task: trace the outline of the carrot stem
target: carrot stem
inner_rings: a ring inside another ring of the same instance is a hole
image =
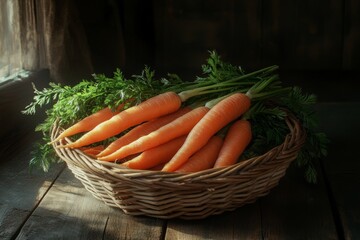
[[[224,91],[224,87],[247,85],[253,86],[252,85],[257,83],[256,81],[238,82],[241,80],[247,79],[251,77],[253,77],[261,73],[264,77],[265,76],[269,73],[275,71],[279,67],[276,65],[268,67],[237,77],[227,80],[226,81],[208,85],[202,86],[204,84],[200,83],[198,83],[192,86],[190,86],[191,88],[187,90],[185,90],[179,93],[180,98],[184,102],[188,100],[189,98],[200,95],[208,93],[209,92],[205,92],[206,90],[213,89],[218,89],[211,92],[219,92]]]

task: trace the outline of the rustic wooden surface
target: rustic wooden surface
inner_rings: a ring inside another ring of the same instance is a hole
[[[58,165],[45,174],[39,171],[29,172],[28,166],[29,154],[34,137],[30,132],[14,133],[14,137],[1,142],[0,179],[0,239],[169,239],[285,239],[360,239],[360,192],[359,163],[356,149],[358,142],[360,115],[360,103],[324,103],[317,106],[321,124],[320,128],[327,133],[331,141],[329,155],[319,164],[320,180],[317,185],[306,184],[299,169],[293,164],[278,186],[266,196],[253,203],[230,212],[200,220],[162,220],[154,218],[138,216],[127,216],[119,210],[109,207],[91,196],[73,176],[63,163]]]

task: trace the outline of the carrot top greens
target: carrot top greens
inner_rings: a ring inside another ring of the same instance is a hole
[[[122,103],[125,103],[125,109],[131,105],[126,100],[135,99],[130,103],[136,104],[150,97],[158,94],[168,87],[178,84],[180,80],[175,78],[170,80],[154,79],[154,72],[146,66],[140,75],[135,75],[130,79],[126,79],[119,69],[115,71],[113,77],[108,77],[102,74],[94,74],[92,80],[83,80],[74,86],[70,86],[53,83],[49,83],[49,87],[39,91],[34,85],[34,97],[32,102],[22,111],[24,114],[31,115],[35,114],[39,108],[45,108],[46,119],[36,127],[36,131],[42,132],[43,136],[42,140],[36,144],[32,153],[32,158],[30,162],[30,167],[39,167],[47,172],[51,164],[58,161],[51,146],[45,143],[50,142],[49,132],[54,122],[60,119],[61,125],[68,126],[85,117],[100,110],[105,107],[109,107],[114,110]]]
[[[30,167],[40,167],[46,172],[52,164],[59,161],[55,154],[51,145],[47,144],[50,140],[49,132],[55,121],[60,120],[60,124],[65,127],[73,124],[81,119],[106,107],[114,109],[121,104],[125,104],[124,109],[136,105],[145,100],[165,92],[172,91],[178,94],[184,105],[197,106],[205,105],[205,103],[215,101],[236,92],[251,94],[253,104],[244,117],[252,122],[253,140],[244,153],[243,157],[249,157],[265,153],[269,149],[283,142],[285,136],[288,132],[288,128],[284,120],[287,114],[286,109],[293,113],[301,122],[307,134],[307,140],[298,157],[297,164],[305,169],[305,177],[308,182],[316,182],[317,178],[316,167],[316,161],[327,154],[326,147],[327,139],[325,134],[317,132],[316,127],[317,122],[313,107],[316,102],[316,96],[305,94],[297,87],[288,88],[283,87],[276,72],[279,67],[275,65],[247,73],[240,67],[224,62],[216,52],[212,51],[206,62],[202,67],[202,75],[197,77],[192,81],[183,81],[177,74],[170,74],[162,78],[156,78],[154,71],[147,67],[138,75],[134,75],[127,79],[118,68],[111,77],[100,74],[94,74],[92,79],[84,80],[73,86],[50,83],[48,88],[38,90],[34,85],[34,97],[32,102],[24,109],[23,113],[29,115],[37,113],[40,108],[45,109],[46,117],[35,129],[43,134],[43,138],[34,146],[33,156],[30,162]],[[104,146],[114,138],[98,143]]]

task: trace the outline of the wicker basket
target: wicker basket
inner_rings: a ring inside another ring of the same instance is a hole
[[[281,178],[285,173],[289,165],[296,157],[305,140],[305,133],[295,117],[289,116],[286,120],[289,129],[289,133],[282,144],[261,155],[238,163],[230,167],[219,169],[212,169],[190,174],[170,173],[158,171],[128,169],[118,164],[105,162],[96,160],[79,151],[66,148],[56,148],[56,145],[65,145],[69,139],[53,144],[58,156],[66,162],[68,167],[94,197],[100,199],[110,206],[120,208],[128,215],[143,215],[166,219],[174,218],[191,219],[199,219],[224,212],[233,210],[245,204],[253,202],[258,198],[268,194],[271,189],[276,186]],[[57,137],[61,129],[55,123],[51,136],[53,140]]]

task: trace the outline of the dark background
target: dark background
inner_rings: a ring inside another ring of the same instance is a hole
[[[126,75],[137,74],[142,70],[145,64],[155,69],[158,76],[171,72],[190,80],[201,73],[201,66],[208,56],[208,50],[216,50],[225,61],[241,66],[248,71],[275,64],[279,65],[282,79],[286,83],[299,85],[307,90],[317,93],[320,101],[337,101],[358,100],[357,88],[359,85],[357,77],[360,69],[360,2],[356,0],[306,0],[302,1],[228,0],[182,0],[149,0],[94,1],[77,0],[76,5],[85,30],[95,73],[112,74],[115,68],[120,67]]]
[[[66,66],[59,70],[66,70],[73,79],[63,78],[64,83],[74,84],[83,79],[91,79],[92,73],[103,73],[110,76],[119,67],[127,77],[138,73],[147,65],[154,69],[157,77],[162,77],[169,73],[176,73],[185,80],[192,80],[201,73],[201,66],[209,56],[208,51],[215,50],[221,55],[222,59],[249,71],[276,64],[280,66],[279,75],[285,85],[296,85],[302,87],[304,91],[318,95],[318,102],[360,102],[359,88],[360,56],[360,1],[355,0],[221,0],[78,0],[61,2],[33,0],[37,24],[36,33],[38,38],[47,37],[43,29],[46,23],[41,21],[45,15],[46,21],[49,10],[54,12],[55,19],[51,30],[50,49],[54,49],[53,56],[61,55],[65,60],[56,61]],[[6,126],[0,130],[0,134],[8,131],[17,125],[18,119],[36,121],[20,113],[33,97],[32,81],[40,88],[46,87],[50,76],[58,71],[46,69],[36,73],[31,80],[24,83],[16,83],[14,87],[0,89],[1,125]],[[47,55],[41,47],[45,45],[40,41],[39,48],[40,58]],[[65,37],[56,42],[58,34],[65,31]],[[86,55],[82,54],[84,49],[88,50]],[[91,67],[86,67],[89,62]]]

